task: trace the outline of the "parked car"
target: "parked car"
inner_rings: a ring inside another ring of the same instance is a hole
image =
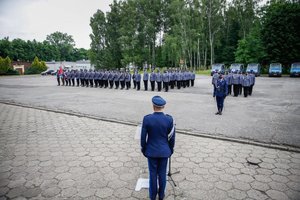
[[[51,75],[53,75],[53,76],[57,74],[57,71],[53,71],[52,73],[51,71]]]
[[[269,77],[281,77],[282,75],[282,64],[280,63],[271,63],[269,67]]]
[[[211,72],[211,76],[215,73],[219,73],[217,72],[224,73],[225,71],[225,64],[221,63],[217,63],[219,64],[213,64],[212,67]]]
[[[300,63],[292,63],[290,71],[290,77],[300,77]]]
[[[244,65],[240,63],[232,63],[230,66],[230,72],[235,73],[243,72],[244,70]]]
[[[249,63],[247,66],[246,72],[249,73],[253,72],[255,75],[256,76],[260,76],[261,71],[261,67],[259,63]]]
[[[54,72],[54,70],[49,69],[43,72],[41,72],[41,74],[42,76],[47,75],[51,75],[52,72]]]

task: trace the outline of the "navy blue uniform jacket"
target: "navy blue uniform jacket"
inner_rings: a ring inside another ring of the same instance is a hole
[[[151,157],[155,158],[160,157],[170,157],[173,152],[174,147],[175,143],[175,126],[173,122],[173,118],[169,115],[166,115],[162,112],[155,112],[152,114],[146,115],[143,120],[142,130],[141,137],[141,145],[143,154],[147,157]]]

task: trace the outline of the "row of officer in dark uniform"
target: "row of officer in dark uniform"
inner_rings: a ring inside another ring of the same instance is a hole
[[[253,72],[247,73],[237,72],[233,73],[229,72],[225,72],[227,73],[223,77],[227,84],[228,90],[228,94],[231,95],[233,90],[233,96],[236,97],[243,94],[244,92],[244,97],[251,96],[252,94],[253,88],[255,84],[255,75]],[[217,81],[220,75],[220,73],[214,73],[212,79],[212,83],[214,86],[215,87]]]
[[[191,71],[185,70],[177,70],[173,69],[165,70],[164,72],[151,70],[151,74],[146,70],[144,70],[143,77],[136,69],[132,75],[128,70],[124,71],[116,70],[79,70],[73,70],[69,71],[59,70],[57,72],[57,76],[58,86],[62,80],[62,85],[71,86],[75,86],[75,82],[76,80],[77,86],[88,87],[113,88],[115,85],[115,89],[121,88],[122,89],[127,89],[131,88],[131,79],[133,82],[133,88],[139,90],[140,90],[142,80],[144,84],[144,90],[147,91],[148,89],[148,84],[150,81],[151,91],[155,91],[156,86],[158,91],[162,91],[162,87],[168,93],[169,87],[173,90],[176,86],[179,89],[194,86],[195,77],[195,73]]]

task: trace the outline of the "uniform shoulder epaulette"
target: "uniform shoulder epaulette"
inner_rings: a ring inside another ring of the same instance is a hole
[[[168,114],[165,115],[167,116],[171,118],[172,118],[172,116]]]

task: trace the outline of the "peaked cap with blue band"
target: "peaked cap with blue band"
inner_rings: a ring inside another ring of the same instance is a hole
[[[166,102],[162,97],[158,96],[154,96],[152,99],[152,102],[154,106],[159,107],[163,107],[166,103]]]

